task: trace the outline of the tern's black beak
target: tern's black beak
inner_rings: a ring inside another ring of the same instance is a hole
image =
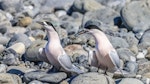
[[[51,22],[43,21],[38,21],[36,22],[44,26],[52,26],[56,32],[56,29],[52,23]]]
[[[90,31],[87,30],[89,29],[81,29],[83,30],[79,30],[79,32],[74,35],[76,36],[80,36],[78,35],[84,34]]]

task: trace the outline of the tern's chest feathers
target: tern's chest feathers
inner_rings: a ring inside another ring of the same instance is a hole
[[[98,39],[96,43],[96,48],[99,52],[100,55],[105,56],[112,50],[114,50],[113,46],[112,45],[108,39],[107,37],[101,37],[99,41]]]
[[[53,42],[48,42],[46,46],[46,48],[49,53],[50,54],[54,56],[58,56],[62,54],[63,50],[60,43],[56,42],[51,41]]]

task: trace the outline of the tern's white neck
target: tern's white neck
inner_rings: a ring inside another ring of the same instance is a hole
[[[109,42],[109,41],[106,35],[104,35],[106,34],[101,31],[97,29],[91,29],[90,32],[95,39],[97,45],[102,44],[106,43],[104,42]]]
[[[89,33],[94,37],[96,42],[100,42],[98,41],[104,37],[104,33],[101,31],[97,29],[93,29],[89,30]]]
[[[47,30],[48,41],[53,42],[58,44],[59,43],[60,45],[60,40],[58,35],[56,31],[49,31]]]

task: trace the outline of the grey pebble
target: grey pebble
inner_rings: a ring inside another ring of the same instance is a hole
[[[128,48],[129,46],[129,45],[126,40],[120,37],[108,36],[108,37],[114,48]]]
[[[146,1],[131,1],[133,2],[126,4],[128,5],[125,5],[121,11],[121,15],[123,23],[124,23],[128,30],[132,30],[137,33],[139,33],[139,34],[144,32],[146,30],[150,28],[148,27],[150,24],[148,22],[150,17],[149,14],[150,13],[149,10],[149,6],[148,6],[150,3],[149,4],[148,0],[144,0]],[[129,15],[129,13],[132,13],[132,15]],[[141,34],[140,36],[142,36]]]
[[[81,74],[73,79],[70,84],[115,84],[114,80],[112,78],[107,76],[103,74],[100,74],[95,72],[91,72],[89,73]]]
[[[47,41],[45,40],[37,40],[31,43],[33,44],[30,45],[26,51],[24,56],[26,60],[37,62],[38,61],[43,61],[44,59],[45,58],[41,59],[38,58],[40,58],[40,54],[39,50],[40,48],[44,48],[46,45]]]
[[[41,71],[35,71],[33,72],[29,72],[24,75],[24,77],[23,77],[25,82],[27,83],[33,80],[37,80],[49,83],[58,83],[67,77],[66,73],[61,72],[55,73],[48,73]]]
[[[10,46],[14,44],[15,43],[20,42],[24,43],[25,47],[27,48],[31,45],[31,41],[30,40],[26,34],[18,33],[19,34],[15,34],[10,40],[8,44],[8,46]]]
[[[9,2],[6,0],[2,0],[1,5],[3,10],[4,10],[11,13],[15,13],[20,11],[21,5],[20,0],[12,0]]]
[[[106,8],[102,9],[89,12],[86,13],[84,17],[84,18],[83,22],[84,20],[83,24],[87,23],[85,22],[91,19],[95,19],[99,20],[103,23],[107,25],[115,25],[113,24],[119,25],[120,23],[119,21],[119,23],[114,21],[114,19],[115,19],[119,18],[119,14],[117,12],[110,8]]]
[[[6,73],[7,65],[5,64],[0,64],[0,73]]]
[[[139,47],[141,50],[148,48],[150,45],[150,30],[147,30],[143,35],[140,40]]]
[[[135,54],[132,53],[129,49],[125,48],[121,48],[117,49],[117,52],[121,60],[122,59],[124,62],[131,61],[135,62],[136,61]]]
[[[129,69],[125,71],[129,71],[131,73],[137,73],[138,69],[138,64],[136,62],[132,62],[130,61],[126,63],[126,67],[125,68]]]
[[[41,83],[43,82],[36,80],[34,80],[28,83],[29,84],[43,84],[45,83]]]
[[[89,11],[92,11],[104,8],[105,7],[100,4],[101,3],[97,3],[97,1],[93,0],[81,0],[83,1],[79,0],[75,0],[72,7],[74,11],[79,11],[77,12],[85,13]]]
[[[55,14],[58,18],[62,16],[67,15],[67,12],[64,10],[59,10],[55,12]]]
[[[38,80],[49,83],[59,83],[60,82],[67,77],[67,74],[63,72],[59,72],[57,73],[53,73],[45,75]]]
[[[0,73],[0,80],[1,82],[0,83],[3,84],[22,84],[22,80],[21,79],[18,75],[6,73]]]
[[[5,49],[5,45],[4,47],[1,43],[0,46],[0,53],[2,53]]]
[[[68,35],[72,35],[77,33],[79,29],[79,27],[75,24],[71,22],[65,22],[61,24],[61,27],[67,30]]]
[[[11,53],[8,54],[3,57],[3,63],[9,65],[16,65],[20,64],[20,62],[18,57]]]
[[[133,78],[125,78],[121,80],[118,84],[144,84],[141,80]]]
[[[0,44],[5,45],[9,42],[10,39],[8,37],[4,36],[0,36]]]

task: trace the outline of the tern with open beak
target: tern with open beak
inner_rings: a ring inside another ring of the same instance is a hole
[[[42,53],[46,55],[47,56],[43,58],[47,58],[50,63],[55,67],[58,69],[62,68],[66,70],[66,71],[78,73],[79,75],[79,73],[83,73],[83,71],[82,71],[74,65],[72,63],[69,57],[64,50],[61,45],[60,40],[55,28],[52,23],[46,24],[49,22],[37,22],[43,25],[47,32],[48,41],[47,44],[43,50],[40,50],[42,56],[45,56],[43,55],[42,54]]]
[[[95,50],[96,51],[92,52],[94,54],[90,54],[89,57],[89,64],[93,66],[95,66],[107,71],[114,72],[118,70],[118,71],[122,70],[120,68],[120,60],[118,55],[116,51],[105,34],[99,27],[101,24],[99,21],[95,20],[90,20],[86,22],[84,28],[85,29],[83,29],[76,34],[78,35],[86,33],[91,34],[94,38],[96,43]]]

